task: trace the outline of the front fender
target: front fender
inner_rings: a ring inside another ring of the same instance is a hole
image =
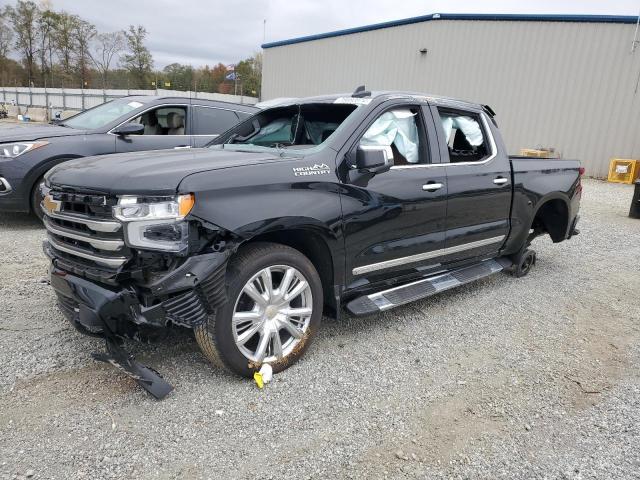
[[[214,170],[193,174],[184,178],[178,187],[178,193],[195,193],[196,201],[190,214],[244,237],[251,236],[264,229],[273,227],[274,223],[293,225],[297,222],[323,227],[329,237],[337,238],[341,230],[340,184],[335,174],[335,158],[332,162],[334,167],[325,174],[313,176],[295,176],[292,168],[309,163],[303,159],[284,159],[280,162]]]
[[[321,237],[329,248],[334,264],[334,273],[343,272],[344,266],[342,219],[340,196],[340,185],[333,168],[325,174],[308,176],[295,176],[293,169],[314,161],[300,158],[263,165],[256,165],[208,171],[191,175],[183,179],[178,189],[180,193],[194,193],[196,200],[190,215],[231,232],[244,242],[262,234],[294,230],[310,232]],[[322,160],[324,164],[335,165],[335,158],[330,162]]]

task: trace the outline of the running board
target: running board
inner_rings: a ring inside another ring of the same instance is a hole
[[[346,309],[355,316],[369,315],[383,311],[436,294],[443,291],[483,278],[511,267],[511,261],[501,256],[501,258],[485,260],[473,265],[434,275],[430,277],[393,288],[356,298],[346,305]]]

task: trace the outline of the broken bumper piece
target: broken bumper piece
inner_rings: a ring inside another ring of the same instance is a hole
[[[166,397],[174,388],[167,382],[155,371],[137,362],[132,355],[128,354],[118,343],[115,339],[107,338],[106,343],[106,352],[102,353],[93,353],[92,355],[95,360],[111,364],[121,370],[132,378],[143,388],[157,399],[160,400]]]
[[[52,267],[50,281],[58,296],[61,307],[72,324],[81,332],[106,338],[106,351],[102,353],[92,353],[95,360],[111,364],[133,378],[143,388],[157,399],[162,399],[172,391],[173,387],[156,372],[138,362],[121,347],[123,330],[119,320],[133,314],[138,322],[163,324],[163,317],[157,313],[144,318],[139,304],[132,292],[111,290],[96,285],[83,279],[68,274]]]

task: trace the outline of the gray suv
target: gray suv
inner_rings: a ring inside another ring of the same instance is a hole
[[[0,211],[27,212],[31,211],[41,218],[39,186],[45,173],[54,166],[67,160],[83,157],[119,153],[165,149],[185,149],[204,146],[212,140],[258,110],[251,106],[215,101],[174,97],[142,96],[128,96],[95,107],[54,125],[22,125],[0,129]]]

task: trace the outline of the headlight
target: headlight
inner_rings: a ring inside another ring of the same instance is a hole
[[[0,158],[15,158],[25,153],[47,145],[50,143],[46,141],[39,141],[37,142],[24,142],[10,143],[0,144]]]
[[[113,207],[114,217],[124,223],[125,235],[125,240],[128,246],[137,248],[175,252],[180,252],[186,249],[188,245],[188,223],[184,221],[184,217],[191,211],[195,201],[193,193],[174,197],[154,198],[150,199],[142,197],[124,196],[120,198],[117,205]]]

